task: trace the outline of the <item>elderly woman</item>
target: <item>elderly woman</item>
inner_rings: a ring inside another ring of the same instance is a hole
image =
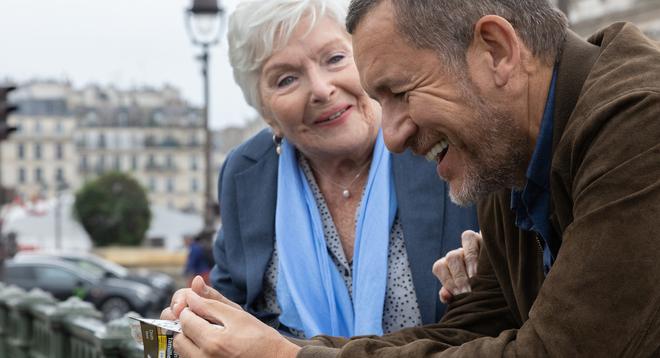
[[[308,337],[323,333],[338,336],[387,333],[406,327],[436,322],[445,310],[438,300],[439,285],[431,271],[434,260],[460,245],[461,232],[477,226],[474,210],[457,207],[448,200],[445,183],[437,178],[434,165],[410,154],[392,155],[385,149],[380,131],[380,108],[363,91],[352,55],[351,39],[343,26],[346,2],[338,0],[256,0],[240,2],[229,23],[229,50],[235,78],[250,105],[256,108],[270,127],[235,149],[224,162],[219,181],[219,197],[223,222],[214,247],[216,265],[211,274],[212,285],[228,299],[239,304],[248,312],[284,333]],[[182,308],[173,306],[176,316]]]

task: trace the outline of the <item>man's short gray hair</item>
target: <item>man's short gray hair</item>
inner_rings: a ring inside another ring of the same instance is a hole
[[[466,53],[474,34],[474,26],[479,19],[486,15],[497,15],[504,18],[510,22],[525,45],[539,58],[547,64],[554,64],[560,53],[562,44],[566,35],[567,22],[566,17],[547,0],[352,0],[348,12],[346,23],[348,32],[352,33],[370,10],[383,1],[391,1],[398,32],[416,47],[435,50],[454,74],[465,74]]]
[[[229,19],[228,32],[229,60],[233,69],[234,79],[241,89],[248,104],[262,114],[261,100],[259,90],[259,80],[263,64],[267,61],[274,52],[286,45],[293,31],[304,16],[309,18],[309,31],[313,28],[320,18],[326,17],[336,22],[342,29],[345,20],[348,0],[245,0],[240,3]]]

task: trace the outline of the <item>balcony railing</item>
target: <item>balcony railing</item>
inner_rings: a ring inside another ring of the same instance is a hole
[[[128,316],[106,323],[101,321],[101,314],[90,303],[82,301],[74,296],[63,302],[58,302],[49,294],[37,289],[27,292],[14,286],[7,287],[0,282],[0,357],[39,358],[143,358],[142,348],[135,343],[131,336]]]

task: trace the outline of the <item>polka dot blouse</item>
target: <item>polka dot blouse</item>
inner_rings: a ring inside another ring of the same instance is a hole
[[[382,322],[384,333],[389,333],[403,328],[421,325],[422,321],[413,282],[400,220],[397,215],[393,224],[388,249],[388,263],[387,282]],[[352,268],[344,254],[340,238],[324,198],[318,186],[308,163],[302,156],[298,156],[298,160],[313,193],[320,213],[324,229],[324,235],[330,256],[342,277],[350,294],[352,295]],[[277,303],[276,292],[278,261],[278,254],[275,246],[264,277],[263,293],[256,305],[257,309],[272,313],[279,314],[281,310]],[[304,332],[291,332],[296,336],[304,338]]]

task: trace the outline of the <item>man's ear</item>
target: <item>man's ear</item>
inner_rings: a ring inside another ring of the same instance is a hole
[[[478,61],[480,65],[484,66],[492,77],[494,84],[499,87],[505,86],[514,74],[514,72],[521,62],[521,48],[523,45],[512,25],[505,19],[499,16],[493,15],[486,15],[480,19],[475,25],[473,39],[468,52],[475,56],[474,60]]]

